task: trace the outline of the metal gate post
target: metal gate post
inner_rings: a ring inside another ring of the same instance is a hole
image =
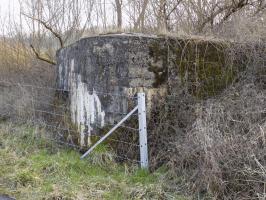
[[[140,152],[140,158],[141,168],[146,169],[148,169],[148,153],[147,138],[147,134],[146,115],[146,110],[145,97],[145,93],[138,93],[138,112],[139,130],[139,134]]]

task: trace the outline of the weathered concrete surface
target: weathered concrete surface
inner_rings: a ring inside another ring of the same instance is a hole
[[[97,128],[121,119],[122,116],[113,115],[112,112],[121,113],[126,113],[132,108],[134,103],[123,96],[133,96],[139,91],[145,91],[147,95],[148,109],[152,106],[152,101],[153,97],[158,95],[162,96],[166,93],[171,94],[179,94],[184,90],[200,98],[216,94],[229,84],[233,79],[237,71],[234,67],[236,63],[230,56],[229,43],[217,41],[206,41],[198,39],[186,39],[128,34],[121,34],[117,35],[108,35],[85,38],[68,47],[62,49],[57,53],[58,63],[58,76],[57,81],[59,88],[69,92],[72,122],[77,125],[81,134],[79,143],[83,146],[89,145],[90,141],[86,138],[91,134],[97,132]]]
[[[60,88],[69,91],[71,114],[72,121],[77,125],[81,133],[80,142],[81,146],[89,145],[90,141],[87,141],[86,136],[95,132],[97,128],[121,119],[122,115],[115,115],[111,112],[120,113],[126,113],[129,109],[133,107],[133,100],[127,99],[126,96],[133,97],[139,91],[143,90],[147,91],[151,99],[151,94],[164,90],[164,87],[160,88],[153,88],[155,76],[154,72],[148,70],[150,61],[149,56],[149,47],[151,43],[160,40],[155,37],[139,37],[135,35],[108,35],[102,36],[85,38],[70,46],[60,50],[57,54],[58,62],[58,77],[57,82]]]

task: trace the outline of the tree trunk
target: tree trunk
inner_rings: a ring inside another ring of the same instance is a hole
[[[160,0],[159,8],[158,21],[157,19],[158,23],[158,32],[163,33],[165,33],[167,30],[167,21],[166,6],[166,0]]]
[[[122,0],[115,0],[116,5],[117,17],[117,27],[121,32],[122,26]]]
[[[145,13],[149,0],[144,0],[141,12],[135,24],[134,25],[134,29],[138,29],[140,27],[143,32],[144,27]]]

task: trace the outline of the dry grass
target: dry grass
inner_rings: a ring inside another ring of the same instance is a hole
[[[27,64],[30,63],[31,57],[31,53],[29,49],[27,49],[23,44],[13,41],[15,42],[1,41],[0,39],[0,47],[1,71],[7,72],[10,71],[30,70],[31,66]]]
[[[215,199],[228,198],[232,199],[253,198],[264,198],[266,186],[265,179],[265,142],[266,120],[265,115],[266,93],[257,90],[254,85],[244,85],[240,90],[236,89],[231,90],[231,93],[226,95],[217,100],[210,100],[202,104],[198,104],[196,110],[197,117],[195,122],[187,132],[182,145],[176,143],[175,151],[180,152],[177,157],[169,159],[169,164],[173,170],[177,167],[177,171],[182,172],[191,183],[190,187],[194,192],[201,193],[210,193]]]
[[[32,98],[38,97],[39,100],[44,102],[51,103],[54,99],[52,96],[54,91],[43,90],[32,87],[24,87],[23,84],[35,86],[50,87],[54,87],[55,83],[55,68],[37,60],[36,59],[29,48],[22,43],[17,41],[16,39],[0,39],[0,107],[1,109],[0,114],[10,117],[13,117],[17,115],[24,117],[33,114],[29,111],[33,107]],[[7,106],[6,104],[10,104],[12,106]]]
[[[31,50],[27,45],[20,41],[15,38],[5,39],[0,38],[0,80],[8,80],[13,82],[24,83],[30,83],[34,85],[48,85],[54,82],[55,74],[55,70],[49,65],[36,59]]]
[[[154,127],[150,127],[153,131],[149,138],[150,148],[150,155],[153,166],[155,168],[166,163],[171,174],[173,180],[172,184],[178,187],[200,199],[258,199],[262,200],[266,198],[266,159],[265,155],[266,139],[266,92],[265,49],[257,43],[249,43],[247,52],[245,48],[247,44],[243,45],[239,44],[232,51],[236,58],[246,63],[246,70],[237,76],[233,84],[217,96],[212,97],[202,100],[197,99],[191,95],[182,91],[175,96],[169,96],[165,102],[156,103],[157,107],[154,112]]]
[[[188,109],[173,117],[178,117],[178,123],[174,124],[167,116],[166,119],[166,124],[161,124],[154,134],[160,134],[165,137],[151,137],[151,140],[156,139],[157,146],[151,146],[151,149],[156,148],[160,148],[160,143],[166,145],[159,152],[156,150],[158,156],[154,158],[154,164],[159,164],[167,162],[168,167],[172,170],[172,177],[184,177],[184,183],[188,184],[186,189],[205,198],[209,195],[214,199],[265,199],[266,184],[265,180],[266,176],[265,172],[266,160],[265,156],[266,126],[266,90],[259,87],[253,83],[245,83],[241,82],[226,90],[221,96],[188,106],[184,107]],[[176,105],[181,106],[178,102]],[[179,107],[176,112],[180,111]]]

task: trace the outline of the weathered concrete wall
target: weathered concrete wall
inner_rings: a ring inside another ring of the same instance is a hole
[[[96,131],[97,127],[102,127],[106,124],[112,123],[122,116],[114,116],[111,112],[127,113],[129,108],[133,102],[122,96],[134,96],[138,91],[145,90],[150,98],[152,94],[158,91],[164,91],[166,87],[156,88],[153,87],[155,76],[154,72],[149,71],[149,63],[153,61],[150,60],[149,49],[151,43],[155,42],[160,42],[160,39],[152,37],[140,37],[132,35],[109,35],[105,36],[92,37],[83,39],[72,45],[59,51],[57,55],[58,61],[58,77],[57,82],[60,88],[70,92],[69,93],[72,121],[77,124],[81,134],[80,143],[82,146],[87,145],[86,135],[90,135]]]
[[[139,35],[122,34],[118,35],[108,35],[85,38],[70,46],[60,50],[57,55],[58,61],[58,77],[57,81],[60,88],[69,91],[69,96],[71,104],[71,114],[72,120],[78,127],[81,133],[80,142],[82,146],[87,145],[91,142],[86,139],[86,136],[96,132],[97,128],[113,122],[118,119],[110,112],[117,112],[124,113],[128,112],[132,102],[118,95],[133,96],[139,91],[143,90],[147,93],[149,110],[152,105],[151,101],[154,95],[177,94],[181,92],[185,89],[190,93],[200,98],[204,98],[211,95],[215,95],[225,87],[232,81],[236,71],[234,67],[235,61],[231,59],[228,48],[231,44],[223,42],[207,41],[196,39],[163,38],[163,37]]]

